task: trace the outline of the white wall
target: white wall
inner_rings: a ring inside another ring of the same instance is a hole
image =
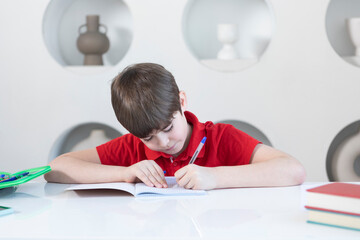
[[[125,1],[132,13],[133,27],[133,39],[130,48],[123,59],[115,66],[104,72],[93,74],[80,74],[69,71],[55,61],[44,44],[42,29],[43,25],[43,18],[48,2],[43,0],[2,0],[0,4],[0,130],[0,169],[12,172],[23,169],[47,164],[51,148],[61,134],[76,125],[88,122],[99,122],[115,128],[121,132],[126,131],[117,123],[111,108],[109,92],[110,80],[126,66],[133,63],[150,61],[162,64],[173,73],[181,89],[187,92],[189,103],[189,110],[195,112],[201,121],[234,119],[250,123],[264,133],[276,148],[286,151],[299,159],[305,166],[308,173],[308,181],[326,181],[325,161],[327,152],[332,140],[340,130],[349,124],[360,119],[359,103],[360,99],[360,68],[349,64],[339,57],[330,44],[327,36],[325,23],[328,0],[273,0],[269,1],[275,17],[275,28],[270,44],[259,62],[251,67],[240,72],[230,73],[217,72],[202,65],[189,50],[182,35],[182,16],[187,2],[182,0],[131,0]]]

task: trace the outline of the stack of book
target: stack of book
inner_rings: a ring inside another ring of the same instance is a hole
[[[360,231],[360,185],[356,184],[344,183],[336,182],[309,189],[307,191],[307,195],[305,208],[308,210],[308,223],[312,223],[355,230]]]

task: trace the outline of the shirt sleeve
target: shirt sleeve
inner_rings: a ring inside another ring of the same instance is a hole
[[[242,165],[249,164],[254,150],[257,145],[262,142],[252,137],[246,133],[236,128],[229,124],[224,130],[220,142],[221,149],[219,149],[219,153],[222,154],[222,158],[225,158],[228,166]]]
[[[106,165],[129,166],[137,162],[138,158],[139,143],[135,137],[129,134],[127,134],[120,137],[114,139],[104,144],[100,145],[96,147],[101,163]]]

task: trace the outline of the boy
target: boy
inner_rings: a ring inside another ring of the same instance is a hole
[[[50,164],[52,171],[45,175],[45,179],[50,182],[75,183],[90,183],[123,181],[128,182],[143,181],[146,185],[160,188],[167,187],[164,175],[175,176],[179,185],[189,189],[208,189],[238,187],[284,186],[301,184],[305,178],[305,172],[303,166],[295,159],[287,154],[268,146],[264,145],[255,139],[228,124],[213,124],[212,122],[200,123],[194,114],[186,111],[187,101],[185,93],[179,90],[172,74],[160,65],[149,63],[143,63],[126,67],[113,81],[111,87],[111,97],[112,105],[118,120],[130,133],[110,141],[93,149],[67,153],[56,158]],[[193,164],[188,164],[197,147],[204,136],[208,138]]]

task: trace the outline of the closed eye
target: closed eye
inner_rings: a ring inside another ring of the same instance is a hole
[[[170,125],[170,127],[166,129],[162,130],[165,132],[169,132],[173,129],[173,125]]]
[[[170,125],[166,128],[161,131],[165,132],[170,132],[173,128],[173,124]],[[153,137],[154,136],[150,136],[146,138],[141,139],[146,142],[151,141],[151,140]]]
[[[142,138],[144,139],[142,140],[147,142],[151,140],[152,138],[152,136],[151,136],[147,138]]]

